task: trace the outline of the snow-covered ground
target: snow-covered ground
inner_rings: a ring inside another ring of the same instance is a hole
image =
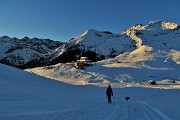
[[[152,51],[152,48],[147,46],[143,46],[138,49],[134,51],[129,53],[127,52],[120,55],[114,58],[107,59],[97,62],[95,62],[93,66],[87,67],[83,70],[74,68],[72,63],[65,63],[67,64],[62,63],[50,66],[41,67],[25,70],[49,78],[61,81],[67,83],[78,85],[89,85],[106,86],[108,82],[112,84],[116,87],[133,87],[131,86],[142,87],[158,88],[169,89],[180,89],[180,65],[176,63],[169,57],[171,54],[167,52],[163,53],[159,51]],[[146,83],[150,80],[156,81],[157,85],[149,85]]]
[[[168,120],[170,119],[175,120],[179,120],[180,106],[179,102],[180,100],[180,93],[178,89],[164,89],[144,88],[140,87],[122,88],[113,88],[115,98],[112,99],[113,103],[108,105],[105,93],[107,87],[97,87],[89,85],[85,86],[73,85],[62,83],[62,82],[53,80],[30,73],[23,71],[4,65],[0,64],[0,119],[3,120],[69,120],[93,120],[97,119],[102,120],[119,120],[117,119],[126,120]],[[125,101],[124,97],[128,96],[131,98],[129,101]]]

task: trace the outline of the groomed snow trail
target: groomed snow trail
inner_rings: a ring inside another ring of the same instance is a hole
[[[22,120],[26,119],[26,120],[30,119],[29,120],[35,119],[33,120],[169,120],[169,118],[159,111],[153,108],[152,108],[146,104],[141,102],[131,101],[122,101],[116,102],[116,101],[110,104],[106,103],[102,103],[98,102],[94,104],[90,104],[85,106],[81,108],[72,108],[66,109],[62,111],[48,111],[33,113],[26,113],[22,114],[12,115],[1,117],[0,118],[4,120],[14,119],[17,120]]]

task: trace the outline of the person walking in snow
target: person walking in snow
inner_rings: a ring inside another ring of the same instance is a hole
[[[106,94],[108,99],[108,103],[112,103],[111,98],[112,95],[113,97],[113,93],[110,83],[106,91]]]

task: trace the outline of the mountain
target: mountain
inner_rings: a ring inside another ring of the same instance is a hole
[[[112,58],[123,53],[127,52],[131,52],[135,50],[137,50],[141,47],[145,48],[149,50],[152,48],[154,50],[163,50],[170,51],[173,55],[178,54],[179,48],[179,42],[180,26],[178,23],[162,21],[153,21],[144,26],[142,24],[138,24],[118,34],[114,34],[108,31],[99,31],[91,29],[88,30],[79,36],[68,41],[63,45],[56,49],[53,54],[49,57],[50,65],[60,63],[58,62],[65,63],[75,61],[81,57],[82,56],[86,56],[93,61],[97,61],[109,58]],[[175,62],[177,62],[180,60],[176,57],[172,57]]]
[[[128,52],[131,53],[126,58],[126,60],[145,61],[149,59],[153,59],[152,56],[156,56],[161,54],[167,57],[165,59],[171,60],[179,64],[180,59],[179,54],[179,47],[180,25],[174,22],[160,21],[153,21],[144,26],[141,24],[137,24],[126,30],[121,33],[116,34],[108,31],[99,31],[91,29],[86,31],[80,35],[64,43],[45,39],[40,39],[36,38],[30,39],[26,37],[22,39],[3,37],[0,38],[1,44],[0,43],[1,49],[0,62],[3,63],[21,68],[30,68],[43,66],[48,65],[54,65],[60,63],[64,63],[76,61],[78,59],[82,56],[84,57],[88,57],[91,61],[95,62],[106,59],[115,57],[120,55],[122,56]],[[139,58],[135,59],[138,54]]]
[[[126,51],[131,51],[136,49],[137,47],[135,41],[131,38],[126,35],[114,34],[108,31],[99,31],[91,29],[89,29],[79,36],[68,41],[54,50],[53,53],[43,57],[35,59],[31,61],[24,65],[26,69],[27,68],[31,67],[31,68],[40,66],[47,65],[53,65],[59,63],[65,63],[75,61],[81,57],[82,56],[86,56],[93,61],[93,62],[102,60],[108,58],[112,58]],[[41,63],[45,63],[42,65],[41,64]]]
[[[180,29],[179,24],[171,22],[154,21],[144,26],[140,24],[135,25],[119,34],[113,34],[109,32],[102,32],[94,30],[89,30],[77,37],[67,42],[67,43],[55,50],[55,53],[53,53],[51,63],[55,64],[50,66],[40,67],[32,69],[26,70],[36,74],[68,83],[72,84],[81,85],[92,85],[103,86],[110,83],[118,87],[128,87],[132,86],[143,87],[148,87],[170,89],[179,89],[179,85],[180,61]],[[93,66],[85,68],[85,70],[78,69],[74,68],[73,63],[70,62],[81,56],[86,56],[95,61]],[[72,60],[66,61],[71,63],[62,63],[56,64],[62,60],[67,60],[67,55],[69,55],[64,53],[69,53]],[[149,86],[146,82],[150,80],[158,82],[155,86]],[[89,50],[91,54],[87,54]],[[97,58],[100,60],[102,61],[98,61]],[[142,82],[145,81],[145,84]],[[105,57],[98,57],[103,56]]]
[[[43,39],[33,38],[31,39],[27,37],[25,37],[21,39],[15,38],[11,38],[7,36],[4,36],[0,37],[0,52],[1,50],[0,57],[0,63],[2,63],[13,66],[17,67],[21,67],[22,66],[28,62],[36,58],[38,58],[47,54],[53,53],[52,52],[53,50],[62,44],[63,44],[62,42],[50,40],[51,39]]]
[[[133,39],[124,34],[125,35],[118,34],[114,34],[108,31],[99,31],[91,29],[90,29],[86,31],[81,35],[77,37],[70,40],[63,45],[56,49],[56,50],[52,55],[50,64],[58,64],[56,63],[61,62],[65,63],[68,62],[75,61],[81,57],[82,56],[86,56],[93,61],[97,61],[108,58],[112,58],[126,51],[131,51],[136,49],[137,48],[136,43]]]

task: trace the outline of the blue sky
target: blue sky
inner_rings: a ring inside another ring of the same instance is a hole
[[[114,33],[118,33],[123,31],[123,30],[132,26],[138,23],[140,23],[144,25],[154,20],[171,21],[180,23],[180,0],[0,0],[0,36],[6,35],[11,37],[15,37],[22,38],[25,36],[31,37],[45,38],[49,38],[58,41],[66,41],[70,39],[79,35],[88,29],[94,29],[102,31],[110,31]]]

